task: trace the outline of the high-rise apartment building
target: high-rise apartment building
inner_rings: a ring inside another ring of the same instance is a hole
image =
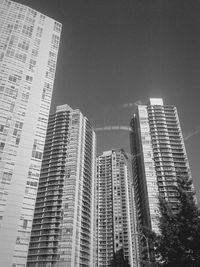
[[[0,0],[0,108],[0,266],[6,267],[17,266],[25,266],[26,262],[34,208],[45,138],[53,86],[61,28],[61,24],[50,18],[26,6],[7,0]]]
[[[58,106],[55,114],[50,115],[48,125],[43,158],[37,196],[30,242],[27,267],[49,266],[64,267],[68,266],[79,267],[88,267],[95,266],[95,219],[96,163],[96,139],[94,131],[88,119],[77,109],[74,110],[67,105]]]
[[[131,146],[133,158],[133,170],[136,193],[136,202],[138,210],[138,217],[141,227],[149,228],[158,233],[159,232],[158,221],[159,210],[158,203],[158,196],[163,197],[172,204],[175,210],[177,207],[177,198],[176,185],[177,177],[186,176],[191,178],[191,174],[188,161],[178,115],[176,107],[168,105],[164,105],[162,99],[151,99],[147,105],[139,105],[138,109],[131,122],[132,131],[131,136]]]
[[[114,257],[118,255],[123,255],[124,259],[128,260],[131,267],[136,267],[140,266],[138,246],[138,239],[136,223],[136,217],[133,182],[131,170],[130,160],[122,149],[115,149],[113,150],[104,152],[97,160],[97,267],[103,267],[110,266],[111,263]]]

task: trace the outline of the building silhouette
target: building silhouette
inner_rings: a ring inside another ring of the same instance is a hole
[[[17,266],[25,266],[26,262],[34,208],[44,144],[51,100],[57,57],[59,43],[61,31],[61,24],[50,18],[26,6],[7,0],[0,0],[0,108],[0,266],[6,267]]]
[[[131,126],[132,130],[131,135],[131,146],[133,162],[133,170],[136,195],[136,203],[138,212],[137,216],[141,232],[150,229],[159,234],[158,217],[159,213],[158,198],[159,196],[163,197],[171,204],[175,211],[177,207],[177,196],[176,185],[177,177],[186,176],[191,179],[191,173],[184,144],[184,141],[176,107],[169,105],[164,105],[163,100],[152,98],[147,105],[138,105],[137,112],[134,116],[131,122]]]
[[[57,266],[55,267],[78,266],[95,266],[95,215],[96,169],[96,139],[95,134],[91,125],[87,118],[77,109],[74,110],[67,105],[58,106],[55,114],[50,115],[49,120],[40,176],[32,229],[29,250],[27,267],[40,266]]]
[[[97,267],[116,266],[115,260],[123,260],[117,257],[122,254],[124,259],[128,261],[131,267],[136,267],[140,266],[139,255],[138,238],[136,226],[136,217],[133,182],[131,170],[130,160],[125,152],[121,149],[114,149],[109,151],[105,151],[97,160]]]

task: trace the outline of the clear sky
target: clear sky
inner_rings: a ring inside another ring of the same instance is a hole
[[[146,103],[150,97],[162,97],[165,104],[175,105],[178,110],[187,151],[197,194],[200,201],[200,107],[200,0],[194,0],[190,1],[186,0],[15,0],[18,2],[29,6],[61,22],[63,26],[61,40],[52,105],[53,112],[56,105],[68,103],[72,108],[79,108],[92,122],[94,126],[100,128],[106,126],[128,126],[133,113],[138,103]],[[128,131],[114,129],[116,130],[97,131],[98,154],[105,150],[122,147],[129,152],[129,136]]]

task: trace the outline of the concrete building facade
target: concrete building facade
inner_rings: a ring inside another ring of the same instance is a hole
[[[163,197],[173,205],[175,211],[177,207],[177,201],[176,182],[178,176],[186,176],[191,180],[191,173],[186,152],[182,133],[176,107],[164,104],[162,99],[151,99],[147,105],[139,105],[136,113],[131,122],[131,126],[132,130],[131,135],[131,146],[133,162],[133,172],[136,194],[136,202],[138,213],[138,221],[142,230],[147,228],[159,233],[158,219],[159,213],[158,198],[159,196]]]
[[[140,266],[139,255],[138,238],[136,226],[136,215],[134,195],[134,189],[130,161],[125,152],[121,148],[103,152],[103,154],[97,158],[97,267],[103,267],[110,266],[111,263],[115,256],[117,256],[120,251],[124,259],[128,261],[131,267],[136,267]]]
[[[49,120],[39,183],[30,242],[27,267],[52,266],[61,267],[72,266],[77,267],[81,266],[88,267],[95,266],[95,215],[96,169],[96,139],[94,131],[88,119],[78,110],[74,110],[67,105],[57,106],[56,114],[51,114]]]
[[[8,267],[15,266],[25,266],[27,255],[37,189],[46,132],[52,93],[61,31],[61,24],[50,18],[26,6],[7,0],[0,0],[0,108],[0,266]]]

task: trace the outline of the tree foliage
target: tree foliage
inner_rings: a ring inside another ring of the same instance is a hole
[[[177,182],[176,191],[177,191],[176,204],[175,205],[165,199],[160,198],[160,213],[161,213],[159,225],[160,227],[160,234],[156,238],[156,242],[155,244],[157,257],[158,257],[160,262],[162,263],[161,266],[172,267],[200,267],[200,213],[196,205],[194,198],[194,194],[192,188],[192,182],[186,177],[181,177],[181,176],[177,178]]]
[[[148,228],[144,226],[142,228],[142,233],[146,238],[146,239],[142,238],[141,240],[140,238],[141,246],[141,266],[144,267],[157,267],[157,265],[155,257],[155,253],[154,244],[156,239],[156,235],[153,231]],[[147,245],[146,240],[147,240],[148,244],[148,248]]]
[[[124,259],[123,248],[119,250],[115,253],[114,254],[113,260],[111,261],[110,266],[111,267],[130,267],[130,266],[127,259]]]

